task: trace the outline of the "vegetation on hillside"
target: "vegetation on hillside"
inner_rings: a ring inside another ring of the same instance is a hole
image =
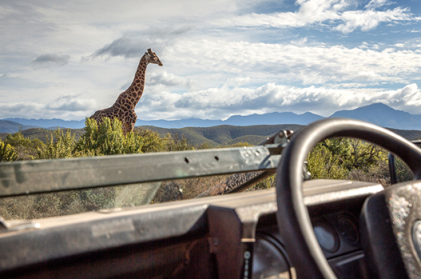
[[[11,145],[3,142],[0,139],[0,161],[4,161],[4,162],[16,160],[18,156],[17,155],[15,151]]]
[[[308,169],[311,173],[312,179],[341,179],[360,180],[380,183],[386,186],[390,183],[387,161],[388,152],[375,145],[360,140],[344,138],[327,139],[320,143],[313,149],[308,158]]]
[[[226,125],[213,127],[191,127],[176,129],[171,129],[149,126],[135,127],[135,131],[139,129],[142,130],[150,130],[158,133],[160,137],[165,137],[168,133],[172,136],[177,135],[182,138],[186,138],[191,145],[198,146],[206,142],[215,147],[220,145],[224,146],[233,144],[237,142],[247,142],[253,145],[257,145],[263,141],[268,137],[276,133],[280,130],[292,130],[296,131],[304,126],[301,125],[285,125],[266,125],[244,126],[230,126]],[[50,130],[40,128],[24,129],[20,132],[25,138],[32,139],[37,138],[46,143],[46,138],[53,132]],[[421,138],[421,131],[413,130],[406,130],[388,129],[409,140],[412,140]],[[78,140],[85,131],[84,129],[70,129],[71,133],[75,135],[75,139]],[[8,134],[6,133],[0,133],[0,137],[3,141]]]

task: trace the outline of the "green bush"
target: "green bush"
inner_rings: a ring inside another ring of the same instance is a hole
[[[38,148],[42,148],[45,144],[43,142],[36,138],[31,140],[26,138],[19,132],[12,135],[10,134],[7,135],[5,140],[5,144],[12,146],[14,150],[17,155],[17,160],[31,160],[37,157],[37,152]]]
[[[75,135],[72,135],[69,129],[65,133],[58,127],[50,137],[47,136],[47,144],[42,147],[37,149],[38,157],[40,159],[53,159],[66,158],[70,158],[74,157],[74,151],[76,144]]]
[[[15,151],[11,145],[1,141],[0,139],[0,162],[14,161],[17,160],[18,156]]]
[[[168,133],[166,136],[166,150],[169,151],[176,151],[193,150],[195,149],[193,145],[189,143],[188,139],[186,137],[182,136],[181,138],[178,134],[172,135]]]
[[[166,151],[166,146],[168,139],[166,138],[161,138],[158,133],[147,129],[140,128],[135,130],[134,133],[136,137],[140,138],[143,144],[140,150],[144,153],[155,152],[159,152]]]
[[[311,174],[312,179],[345,179],[348,171],[343,164],[344,158],[340,157],[342,152],[335,152],[328,147],[332,145],[328,139],[324,142],[317,145],[311,152],[308,158],[308,162],[307,166],[308,170]],[[342,143],[345,145],[347,143]]]
[[[409,168],[399,157],[395,157],[395,165],[397,180],[398,183],[412,180],[413,178],[413,174],[411,170]]]
[[[112,121],[108,118],[103,118],[99,128],[95,120],[87,118],[85,122],[86,126],[85,131],[82,135],[77,144],[76,150],[80,152],[86,152],[87,155],[108,155],[119,154],[142,153],[143,141],[140,136],[132,132],[123,135],[122,124],[116,117]]]
[[[204,142],[197,146],[197,149],[210,149],[215,148],[210,142],[206,141],[207,142]]]
[[[250,147],[254,145],[247,143],[249,142],[238,142],[233,144],[232,144],[227,147],[231,147],[229,148],[233,147],[231,148],[240,147]]]
[[[16,133],[12,135],[10,134],[9,133],[6,137],[5,141],[3,141],[7,144],[9,144],[12,146],[16,146],[20,145],[26,147],[32,146],[31,145],[31,140],[29,139],[24,138],[24,136],[19,132]]]
[[[86,119],[85,123],[86,125],[84,133],[77,142],[74,135],[68,129],[65,134],[61,129],[57,128],[49,138],[47,135],[47,145],[38,148],[38,159],[51,159],[106,155],[120,154],[141,153],[144,142],[143,138],[138,134],[131,132],[124,135],[122,129],[122,124],[116,117],[112,121],[108,118],[104,118],[99,127],[96,121],[91,119]],[[151,142],[149,145],[153,145]]]

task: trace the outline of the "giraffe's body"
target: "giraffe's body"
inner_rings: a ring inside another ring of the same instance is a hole
[[[161,60],[149,49],[140,60],[133,82],[127,90],[120,94],[115,103],[109,108],[96,111],[90,118],[96,120],[98,124],[102,121],[102,118],[107,117],[111,119],[116,117],[122,122],[124,135],[128,132],[133,131],[137,118],[135,111],[135,108],[141,97],[144,89],[146,68],[149,63],[153,63],[162,66]]]

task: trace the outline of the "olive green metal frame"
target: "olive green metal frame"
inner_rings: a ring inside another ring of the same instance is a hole
[[[178,179],[256,171],[268,171],[275,170],[279,163],[282,149],[287,144],[268,144],[263,146],[187,151],[140,154],[102,156],[96,157],[47,160],[23,161],[7,163],[0,163],[0,197],[69,190],[149,182]]]

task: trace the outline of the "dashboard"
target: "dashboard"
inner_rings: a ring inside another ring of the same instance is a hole
[[[257,191],[188,200],[123,209],[103,210],[72,215],[28,221],[3,221],[0,228],[0,278],[227,278],[296,278],[295,270],[284,247],[284,241],[280,235],[276,218],[277,205],[275,189]],[[380,184],[350,181],[324,180],[304,181],[303,190],[304,202],[308,209],[315,234],[326,258],[337,276],[341,278],[369,278],[362,247],[358,219],[364,202],[367,196],[384,190]]]

